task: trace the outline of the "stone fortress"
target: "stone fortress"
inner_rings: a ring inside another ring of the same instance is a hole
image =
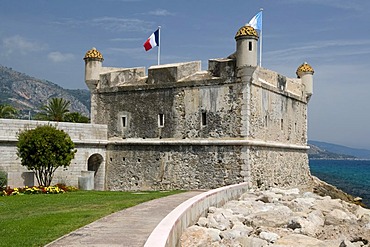
[[[88,51],[85,56],[85,81],[91,92],[91,124],[51,123],[69,133],[77,148],[76,156],[67,170],[58,169],[52,183],[65,183],[77,186],[81,177],[90,177],[93,181],[93,188],[99,190],[156,190],[179,189],[210,189],[246,181],[250,188],[267,188],[273,186],[281,187],[303,185],[311,180],[308,162],[307,147],[307,105],[312,94],[313,70],[306,62],[297,68],[297,78],[289,78],[257,65],[257,48],[258,34],[251,26],[243,26],[236,33],[236,52],[227,58],[208,60],[208,71],[202,71],[200,61],[153,66],[148,69],[148,76],[145,68],[124,68],[102,67],[103,55],[94,48]],[[50,122],[1,119],[0,124],[0,169],[8,173],[8,185],[12,187],[34,184],[34,175],[21,166],[16,154],[17,132]]]
[[[257,66],[257,48],[258,34],[253,27],[243,26],[236,33],[236,52],[227,58],[209,60],[207,71],[202,71],[200,61],[151,66],[148,70],[148,76],[144,67],[134,68],[124,68],[102,67],[103,55],[94,48],[88,51],[85,56],[85,81],[91,92],[91,124],[107,125],[108,130],[105,163],[105,190],[155,190],[178,189],[210,189],[246,181],[251,188],[266,188],[272,186],[294,186],[306,184],[310,179],[307,151],[307,105],[312,94],[314,72],[311,66],[304,62],[296,71],[298,78],[288,78],[273,71]]]

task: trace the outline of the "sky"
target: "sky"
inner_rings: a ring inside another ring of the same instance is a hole
[[[1,0],[0,5],[0,65],[6,66],[40,79],[47,80],[69,89],[87,89],[84,80],[84,54],[94,46],[104,55],[104,66],[113,67],[149,67],[157,64],[157,47],[147,52],[143,48],[144,41],[161,25],[161,64],[201,60],[203,70],[208,67],[208,59],[226,57],[234,52],[236,46],[234,37],[238,29],[246,23],[263,7],[263,38],[262,67],[270,69],[289,77],[296,77],[295,72],[298,66],[307,61],[314,69],[314,92],[308,107],[308,139],[322,141],[358,148],[370,148],[370,1],[360,0],[186,0],[65,0],[61,1],[39,0]]]

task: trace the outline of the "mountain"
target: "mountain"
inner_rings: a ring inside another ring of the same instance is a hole
[[[8,104],[20,110],[24,117],[29,114],[33,115],[39,111],[40,107],[47,104],[48,100],[56,97],[63,98],[71,102],[70,109],[71,112],[78,112],[85,116],[89,116],[90,104],[90,92],[87,90],[75,90],[65,89],[47,80],[42,80],[32,77],[20,72],[15,71],[11,68],[5,67],[0,65],[0,104]]]
[[[310,159],[370,159],[370,150],[352,148],[344,146],[331,143],[316,141],[310,140],[309,139],[308,144],[310,147],[308,154]]]

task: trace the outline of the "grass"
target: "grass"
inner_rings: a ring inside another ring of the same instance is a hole
[[[62,194],[49,194],[21,195],[4,197],[0,197],[0,246],[42,246],[68,233],[111,213],[154,199],[181,192],[182,191],[158,192],[137,193],[127,192],[99,191],[78,191]]]

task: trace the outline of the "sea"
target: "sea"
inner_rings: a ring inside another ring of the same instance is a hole
[[[311,174],[328,183],[333,185],[347,193],[353,196],[362,198],[364,204],[368,207],[370,207],[370,160],[310,160],[309,163]]]

